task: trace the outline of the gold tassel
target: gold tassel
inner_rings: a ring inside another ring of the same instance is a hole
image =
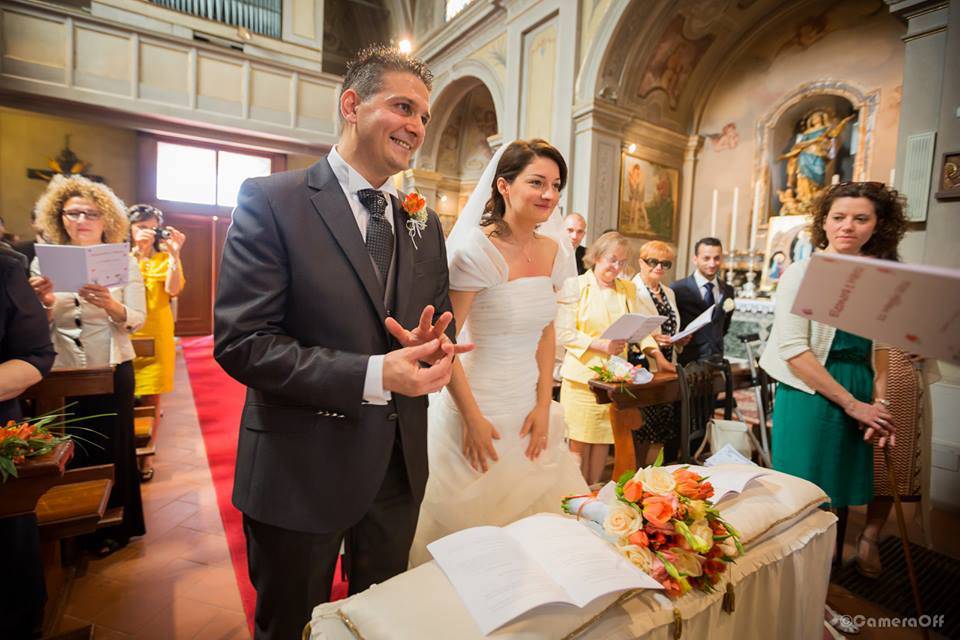
[[[678,608],[673,608],[674,626],[674,631],[673,636],[674,640],[678,640],[682,637],[683,631],[683,623],[681,614]]]
[[[735,610],[735,591],[732,582],[728,582],[725,593],[723,597],[722,610],[732,614]]]

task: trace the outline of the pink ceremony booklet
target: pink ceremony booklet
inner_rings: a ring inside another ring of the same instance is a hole
[[[955,365],[960,364],[960,270],[828,253],[818,253],[813,255],[792,309],[792,313],[868,338],[898,347],[908,352],[946,361]]]

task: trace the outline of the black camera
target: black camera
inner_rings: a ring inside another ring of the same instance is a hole
[[[163,227],[158,227],[155,229],[154,250],[158,252],[162,251],[161,247],[161,243],[166,240],[170,239],[172,236],[171,232],[167,229]]]

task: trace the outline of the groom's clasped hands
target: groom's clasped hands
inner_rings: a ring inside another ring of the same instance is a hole
[[[398,321],[391,317],[385,318],[386,329],[403,347],[385,354],[383,366],[383,388],[412,398],[438,391],[450,382],[454,356],[471,351],[474,347],[473,343],[455,344],[445,332],[454,316],[447,310],[434,321],[435,308],[429,304],[422,311],[418,325],[412,330],[405,329]]]

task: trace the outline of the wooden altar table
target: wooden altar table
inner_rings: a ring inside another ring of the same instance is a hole
[[[617,479],[625,472],[636,468],[635,449],[631,432],[641,427],[643,423],[641,408],[660,404],[676,402],[680,400],[680,385],[677,373],[655,373],[652,381],[643,385],[623,385],[616,383],[606,383],[594,380],[589,383],[599,404],[612,404],[610,414],[614,438],[614,460],[613,479]],[[749,368],[746,364],[733,364],[732,369],[734,390],[753,387]],[[714,377],[714,388],[717,393],[724,392],[724,382],[722,374],[718,371]]]

